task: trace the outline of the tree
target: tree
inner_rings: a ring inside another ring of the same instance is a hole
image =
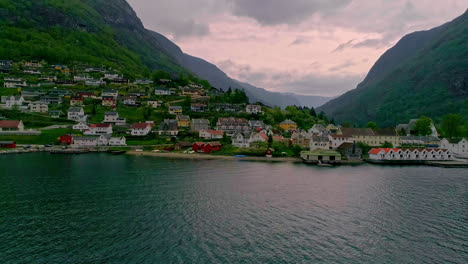
[[[143,116],[145,120],[149,120],[151,116],[152,112],[152,108],[149,106],[147,106],[144,110]]]
[[[368,128],[374,129],[378,129],[378,127],[377,123],[373,122],[374,121],[369,121],[366,126]]]
[[[432,133],[431,124],[432,126],[432,121],[430,118],[423,116],[421,116],[416,122],[413,129],[415,134],[419,136],[426,136],[431,134]]]
[[[342,127],[347,128],[351,128],[354,126],[349,122],[345,122],[341,124]]]
[[[314,117],[317,117],[316,111],[315,111],[314,107],[311,107],[310,110],[310,115]]]
[[[226,133],[225,131],[223,134],[222,142],[224,145],[232,143],[231,142],[229,138]]]
[[[441,128],[444,136],[451,139],[452,138],[461,137],[463,132],[463,129],[464,121],[462,116],[458,114],[449,114],[445,116],[442,118]]]
[[[271,148],[273,141],[273,135],[270,135],[268,138],[268,147]]]
[[[381,147],[384,148],[393,148],[393,144],[389,142],[386,141]]]

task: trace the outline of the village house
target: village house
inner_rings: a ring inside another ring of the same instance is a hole
[[[134,84],[141,85],[148,85],[153,84],[153,81],[148,79],[139,79],[135,80]]]
[[[297,130],[297,124],[293,121],[288,119],[284,121],[279,124],[279,127],[286,131],[291,132]]]
[[[0,141],[0,148],[14,149],[18,146],[16,146],[16,142],[12,141]]]
[[[332,149],[336,149],[338,147],[343,143],[347,142],[348,143],[355,143],[354,139],[352,136],[348,135],[344,135],[330,134],[328,136],[331,146]]]
[[[254,131],[260,131],[266,128],[266,126],[264,122],[260,120],[249,120],[248,123],[250,128]]]
[[[39,78],[39,81],[54,82],[58,79],[57,78],[56,76],[43,76]]]
[[[93,80],[93,77],[89,76],[83,76],[77,75],[79,76],[74,76],[74,81],[79,82],[83,82],[91,80]]]
[[[38,101],[39,102],[31,102],[29,105],[29,110],[30,112],[39,113],[47,113],[48,111],[48,105],[42,102]]]
[[[400,146],[400,138],[397,134],[395,130],[390,128],[388,129],[381,129],[359,128],[340,128],[337,134],[330,135],[330,139],[332,142],[332,147],[336,148],[345,142],[350,143],[355,143],[360,142],[366,144],[370,146],[381,146],[387,143],[391,143],[395,147]]]
[[[107,146],[109,142],[108,138],[104,135],[99,135],[101,136],[85,136],[73,137],[73,143],[71,146],[74,148],[90,148],[102,146]]]
[[[310,142],[313,135],[303,130],[301,131],[296,131],[292,133],[291,138],[292,144],[295,145],[305,148],[310,147]]]
[[[332,144],[327,136],[323,136],[313,135],[312,133],[312,136],[310,140],[310,151],[312,151],[316,149],[321,149],[328,150],[332,148]]]
[[[340,131],[341,128],[333,124],[330,124],[326,126],[326,130],[330,133],[334,133],[334,134],[338,133],[342,133]]]
[[[41,96],[45,95],[45,92],[34,89],[21,89],[21,94],[25,100],[28,99],[34,99]]]
[[[239,104],[220,103],[218,104],[212,104],[211,106],[214,111],[221,112],[240,112],[243,110],[244,106],[245,105]]]
[[[133,96],[126,96],[125,98],[124,96],[123,104],[126,106],[137,106],[137,98]]]
[[[232,146],[240,148],[249,148],[251,143],[251,139],[252,133],[248,132],[244,132],[246,133],[235,133],[232,137]]]
[[[71,145],[73,142],[73,136],[68,134],[64,135],[63,135],[59,137],[59,141],[60,145]]]
[[[9,73],[11,69],[11,68],[13,65],[13,61],[9,60],[0,60],[0,73]]]
[[[268,142],[269,138],[270,137],[266,134],[262,132],[258,132],[260,133],[253,133],[250,140],[252,142],[250,143],[261,142]]]
[[[87,120],[87,114],[86,116],[82,107],[70,107],[67,113],[67,119],[69,120],[73,120],[79,122],[81,121],[86,122]]]
[[[209,143],[203,142],[197,142],[192,145],[192,150],[196,152],[202,153],[209,154],[216,151],[220,151],[222,146],[219,142],[207,142]]]
[[[4,78],[4,88],[16,88],[27,87],[27,84],[25,80],[24,79],[10,78]]]
[[[333,164],[338,162],[342,160],[342,156],[339,152],[332,150],[316,149],[312,151],[302,151],[300,155],[304,162],[309,163],[320,163],[318,164],[326,163]]]
[[[22,121],[20,120],[0,120],[0,132],[18,131],[20,132],[24,131],[24,126]]]
[[[115,98],[111,96],[103,96],[102,99],[102,106],[109,107],[115,107],[117,104],[117,102]]]
[[[262,108],[260,105],[247,105],[246,108],[246,112],[250,114],[259,114],[263,113]]]
[[[112,124],[104,124],[100,123],[102,124],[93,124],[89,125],[89,129],[84,132],[84,135],[98,135],[107,134],[111,134],[113,133]]]
[[[55,89],[50,91],[46,94],[49,96],[57,96],[61,97],[70,96],[71,94],[68,90],[58,89],[53,88]]]
[[[342,143],[336,150],[343,156],[341,157],[346,157],[347,160],[358,160],[362,159],[362,148],[358,147],[356,143]]]
[[[412,145],[416,146],[435,147],[440,147],[441,143],[441,142],[440,138],[432,136],[402,136],[401,135],[400,140],[401,145]]]
[[[163,102],[161,101],[154,100],[150,100],[146,102],[148,106],[152,107],[153,108],[158,108],[162,106]]]
[[[83,122],[80,122],[72,126],[73,129],[75,130],[84,131],[89,130],[89,127],[87,123],[82,121]]]
[[[321,136],[326,136],[330,133],[329,132],[324,125],[320,124],[314,124],[312,127],[308,132],[314,134]]]
[[[83,106],[84,102],[83,98],[79,96],[74,96],[72,97],[71,97],[70,101],[70,105],[73,106]]]
[[[160,96],[167,96],[174,95],[175,93],[175,92],[169,89],[161,88],[156,88],[155,91],[155,95]]]
[[[205,104],[198,103],[194,103],[192,104],[191,105],[191,111],[194,112],[204,112],[206,111],[207,105]]]
[[[126,139],[125,137],[110,137],[108,143],[109,146],[127,146]]]
[[[183,110],[181,106],[169,106],[169,113],[175,115],[179,115],[183,113]]]
[[[40,75],[42,74],[40,70],[36,70],[30,69],[28,70],[23,70],[24,75],[25,74],[36,75]]]
[[[379,161],[430,161],[453,160],[453,153],[446,149],[428,148],[410,148],[406,149],[396,148],[374,148],[369,151],[369,156],[370,160]]]
[[[120,117],[118,112],[113,111],[111,112],[105,112],[104,117],[103,123],[109,123],[113,124],[117,126],[122,126],[126,125],[126,118],[122,118]]]
[[[209,140],[212,139],[222,139],[223,137],[224,132],[222,131],[216,130],[204,129],[199,131],[199,137],[205,139]]]
[[[138,99],[146,96],[146,93],[144,92],[131,92],[127,94],[129,95],[127,96],[132,96],[137,98]]]
[[[232,135],[237,132],[240,133],[248,132],[251,130],[249,126],[248,120],[244,118],[239,118],[231,117],[225,118],[223,117],[218,119],[216,126],[216,130],[220,130],[224,132],[229,136],[233,136]]]
[[[54,82],[56,85],[65,86],[74,86],[78,84],[78,83],[72,80],[58,79],[60,80],[58,80]]]
[[[193,132],[198,132],[202,130],[208,130],[210,127],[210,121],[207,119],[192,119],[191,123],[191,127],[190,131]]]
[[[102,90],[101,96],[104,97],[114,97],[112,98],[117,99],[118,95],[118,91],[113,89],[106,89]]]
[[[95,87],[103,85],[107,84],[106,83],[106,82],[102,80],[90,79],[91,80],[86,80],[85,83],[86,86],[90,86]]]
[[[165,119],[159,126],[159,128],[157,132],[159,136],[177,136],[179,132],[178,129],[178,124],[177,120],[171,119]]]
[[[453,153],[456,157],[464,158],[468,158],[468,141],[465,137],[461,139],[452,139],[450,140],[446,139],[442,139],[441,144],[441,148],[446,149]]]
[[[63,102],[63,97],[57,96],[42,96],[40,99],[40,101],[46,104],[62,104]]]
[[[176,142],[178,143],[174,144],[174,150],[179,151],[189,149],[191,149],[193,145],[191,142],[186,141],[182,141],[180,142]]]
[[[61,110],[51,110],[53,111],[49,111],[49,116],[53,118],[60,118],[63,113]]]
[[[1,99],[1,103],[2,103],[4,108],[10,109],[14,107],[21,107],[25,102],[24,98],[20,95],[15,95],[17,96],[2,96]]]
[[[131,130],[130,134],[133,136],[146,136],[150,134],[154,126],[154,123],[146,122],[144,123],[136,123],[131,126]]]
[[[90,98],[94,96],[94,93],[90,91],[80,91],[76,93],[76,96],[83,98]]]
[[[109,80],[111,80],[116,79],[120,77],[119,74],[109,73],[105,73],[103,78]]]
[[[178,127],[190,127],[190,117],[185,115],[178,115],[177,117]]]
[[[408,124],[400,124],[396,127],[396,131],[401,134],[405,134],[406,136],[410,136],[415,134],[414,128],[416,124],[417,120],[418,119],[411,119]],[[438,137],[438,133],[437,130],[432,122],[431,123],[430,128],[432,132],[431,133],[429,136]]]

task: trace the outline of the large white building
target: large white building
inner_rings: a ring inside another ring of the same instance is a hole
[[[452,152],[455,156],[463,158],[468,158],[468,140],[464,138],[457,140],[452,140],[450,141],[446,139],[442,139],[441,144],[441,148],[447,149]]]
[[[39,101],[37,102],[33,102],[29,104],[29,108],[30,112],[45,113],[49,112],[48,111],[48,105],[45,103]]]
[[[89,124],[89,129],[84,132],[84,135],[105,135],[109,134],[109,135],[113,133],[112,124],[91,124],[90,126]]]
[[[374,148],[369,151],[369,159],[377,161],[435,161],[452,160],[453,156],[452,152],[446,149],[430,148],[412,148],[408,149],[392,148]]]

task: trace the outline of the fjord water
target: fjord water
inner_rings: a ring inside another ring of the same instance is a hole
[[[195,160],[175,160],[150,157],[116,156],[101,154],[74,156],[43,154],[0,156],[0,263],[261,263],[468,263],[468,171],[464,169],[448,169],[428,167],[385,167],[365,165],[355,167],[319,168],[298,164]]]

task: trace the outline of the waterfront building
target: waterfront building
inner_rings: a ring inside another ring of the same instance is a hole
[[[452,152],[446,149],[432,148],[410,148],[406,149],[396,148],[374,148],[369,151],[369,156],[370,160],[379,161],[435,161],[452,160],[453,156]]]
[[[463,158],[468,158],[468,141],[465,137],[460,139],[453,139],[449,140],[444,138],[441,142],[441,148],[446,149],[447,149],[455,155],[455,156]]]
[[[151,131],[154,126],[154,123],[151,123],[147,122],[145,123],[136,123],[131,126],[131,130],[130,134],[133,136],[147,136]]]

